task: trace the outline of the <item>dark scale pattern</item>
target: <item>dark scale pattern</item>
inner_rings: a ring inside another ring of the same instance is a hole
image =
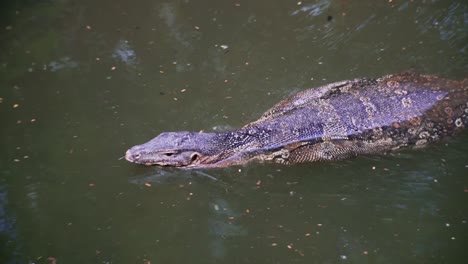
[[[431,76],[404,73],[396,75],[390,75],[377,79],[360,79],[338,82],[303,91],[280,102],[263,114],[261,118],[238,130],[219,133],[206,133],[180,132],[164,133],[147,143],[134,147],[127,152],[127,160],[138,163],[190,167],[221,167],[248,162],[250,160],[272,160],[283,163],[293,163],[313,161],[342,159],[364,154],[374,154],[409,146],[422,146],[450,135],[468,125],[468,80],[460,81],[453,81]]]

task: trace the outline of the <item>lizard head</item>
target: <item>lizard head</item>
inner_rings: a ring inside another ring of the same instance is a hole
[[[165,132],[143,144],[135,146],[127,150],[125,157],[127,161],[139,164],[179,167],[195,167],[201,164],[212,155],[215,138],[216,134],[212,133],[182,132]]]

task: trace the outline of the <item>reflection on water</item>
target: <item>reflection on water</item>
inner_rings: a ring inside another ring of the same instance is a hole
[[[208,219],[208,224],[210,232],[212,235],[212,239],[210,243],[210,248],[211,256],[215,259],[223,259],[227,256],[228,248],[226,242],[235,237],[247,235],[247,231],[240,225],[235,223],[235,219],[241,217],[240,213],[234,211],[225,199],[215,198],[212,202],[208,202],[213,216]]]
[[[162,3],[159,9],[159,15],[165,23],[170,33],[168,35],[175,39],[177,43],[181,45],[185,48],[189,48],[192,46],[189,37],[186,32],[187,32],[183,27],[185,25],[179,21],[177,14],[176,4],[172,3]]]
[[[137,60],[135,51],[131,48],[128,41],[126,40],[119,40],[113,52],[112,57],[117,59],[121,61],[129,66],[135,66]]]
[[[451,46],[456,47],[460,43],[464,42],[467,44],[459,51],[465,53],[466,53],[466,48],[468,45],[466,42],[468,39],[468,34],[466,30],[468,27],[468,7],[459,3],[452,3],[445,12],[438,17],[434,18],[432,22],[433,26],[439,30],[440,34],[440,39],[448,42]]]
[[[0,262],[5,263],[19,263],[19,260],[23,259],[20,245],[20,241],[17,234],[15,225],[16,223],[16,219],[12,213],[11,214],[10,204],[8,200],[8,194],[4,187],[0,185]]]
[[[228,185],[228,184],[217,179],[209,174],[209,171],[185,171],[182,173],[178,170],[174,170],[154,169],[152,172],[129,178],[129,182],[144,188],[147,187],[172,188],[172,186],[177,185],[184,190],[186,183],[189,186],[195,186],[199,184],[215,186],[216,189],[220,190],[206,195],[207,201],[200,205],[198,210],[207,210],[206,218],[199,219],[198,222],[205,222],[198,228],[206,228],[209,235],[205,246],[209,253],[211,259],[219,261],[224,260],[229,256],[229,247],[230,241],[247,235],[247,230],[240,224],[242,220],[244,212],[240,211],[232,206],[227,199],[223,198],[223,189],[227,192],[237,192]],[[197,194],[190,192],[187,199],[197,201]]]
[[[49,257],[60,263],[387,263],[460,263],[467,258],[468,230],[468,158],[467,133],[433,147],[396,153],[387,156],[363,157],[346,161],[285,166],[256,163],[224,169],[196,171],[137,166],[118,159],[130,146],[171,130],[231,130],[255,119],[268,108],[293,92],[345,79],[380,76],[413,68],[423,72],[458,79],[466,78],[468,70],[467,46],[468,22],[466,1],[210,1],[53,1],[23,1],[1,10],[0,51],[0,263],[50,263]]]
[[[140,175],[133,176],[129,178],[129,182],[135,184],[140,185],[144,185],[147,183],[166,184],[172,180],[176,177],[180,178],[181,177],[186,180],[190,180],[195,178],[199,178],[211,181],[215,184],[219,184],[220,186],[224,185],[223,181],[213,176],[208,172],[194,170],[192,171],[183,171],[182,173],[177,169],[167,169],[169,170],[161,169],[152,169],[151,172],[145,172]]]
[[[292,15],[296,15],[302,12],[306,13],[311,16],[318,16],[320,15],[327,10],[330,6],[332,1],[330,0],[321,0],[317,2],[319,3],[308,4],[301,7],[293,12],[292,11]]]
[[[55,72],[62,69],[72,69],[78,67],[78,63],[74,61],[69,57],[66,56],[61,58],[57,61],[52,61],[47,65],[44,66],[44,70],[50,70],[51,72]]]

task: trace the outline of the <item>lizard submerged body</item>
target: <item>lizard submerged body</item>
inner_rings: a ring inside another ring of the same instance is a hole
[[[287,164],[327,160],[336,160],[348,158],[363,154],[376,154],[411,146],[421,146],[441,139],[468,125],[468,80],[460,81],[449,80],[434,76],[404,73],[393,75],[388,75],[378,79],[357,79],[338,82],[300,92],[280,102],[263,114],[261,118],[237,130],[216,133],[180,132],[165,132],[146,143],[132,147],[126,153],[126,160],[139,164],[194,168],[224,167],[248,162],[252,160],[269,160]]]

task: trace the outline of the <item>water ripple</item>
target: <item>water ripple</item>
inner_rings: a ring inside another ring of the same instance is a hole
[[[323,13],[331,4],[331,0],[322,0],[317,3],[308,5],[306,5],[291,13],[293,14],[290,15],[296,15],[300,13],[308,13],[308,15],[313,16],[317,16]]]

